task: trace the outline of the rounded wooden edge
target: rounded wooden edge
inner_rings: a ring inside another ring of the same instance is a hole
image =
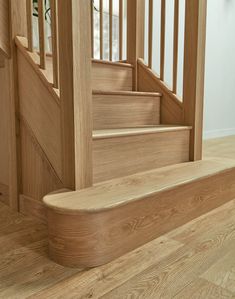
[[[117,62],[102,60],[92,59],[92,63],[102,64],[111,65],[109,66],[114,66],[125,67],[133,69],[135,67],[131,64],[130,64],[123,62],[118,62],[117,60]]]
[[[112,91],[98,90],[94,90],[92,91],[93,95],[123,95],[127,96],[144,97],[158,97],[156,98],[162,97],[162,94],[157,92],[151,92],[133,91]]]

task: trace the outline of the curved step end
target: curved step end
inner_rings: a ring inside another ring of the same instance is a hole
[[[51,259],[60,264],[69,267],[88,268],[103,265],[148,242],[188,222],[233,199],[235,195],[235,162],[207,161],[188,163],[184,166],[168,167],[166,171],[160,172],[149,172],[147,179],[143,177],[143,183],[140,187],[140,175],[135,179],[135,175],[118,182],[113,183],[107,182],[108,187],[93,187],[86,197],[86,191],[67,192],[68,196],[61,194],[47,196],[44,200],[47,210],[49,238],[49,252]],[[123,193],[125,183],[128,188],[130,197],[125,203],[119,201],[118,203],[103,209],[84,209],[84,205],[88,206],[87,201],[91,200],[91,207],[94,207],[94,199],[96,199],[97,205],[102,199],[108,200],[111,194],[119,196]],[[137,198],[132,195],[136,188],[141,194],[144,185],[152,190]],[[91,199],[96,188],[101,188],[97,198]],[[74,201],[75,207],[71,210],[72,192]],[[63,204],[57,206],[58,197]],[[166,177],[168,182],[159,184],[159,180],[166,181]],[[77,208],[80,201],[82,205],[82,209]],[[187,172],[186,177],[181,178],[182,174]],[[68,204],[68,209],[61,209]],[[115,193],[109,191],[113,188],[115,189]],[[174,181],[170,174],[175,176]],[[154,185],[156,190],[152,191]],[[138,186],[135,185],[138,180]]]

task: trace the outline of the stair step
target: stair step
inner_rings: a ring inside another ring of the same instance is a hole
[[[92,90],[103,90],[110,91],[108,90],[125,91],[131,91],[133,83],[133,66],[130,64],[119,62],[113,62],[97,60],[92,60]]]
[[[178,163],[189,161],[189,139],[191,127],[185,126],[168,126],[158,125],[160,126],[136,128],[117,129],[97,130],[93,131],[93,176],[94,182],[99,182],[123,176],[130,175],[135,173]]]
[[[47,208],[50,252],[52,258],[56,261],[65,266],[90,267],[101,265],[110,261],[199,216],[221,205],[234,198],[235,194],[235,160],[215,158],[205,160],[174,165],[105,182],[84,190],[44,197],[44,202]]]
[[[95,90],[93,93],[93,125],[94,129],[113,128],[137,127],[151,125],[158,125],[160,122],[160,102],[161,94],[157,93],[138,92],[126,91],[114,91],[110,92],[106,91],[99,91]]]

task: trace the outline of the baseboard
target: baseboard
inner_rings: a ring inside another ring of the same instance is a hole
[[[42,202],[32,198],[28,197],[24,195],[20,195],[19,202],[19,209],[22,214],[32,217],[37,218],[40,222],[47,223],[46,216],[46,210]]]
[[[9,187],[7,185],[0,183],[0,201],[7,205],[9,205]]]
[[[209,139],[224,137],[232,135],[235,135],[235,128],[227,128],[229,129],[213,130],[204,131],[203,136],[204,140]]]

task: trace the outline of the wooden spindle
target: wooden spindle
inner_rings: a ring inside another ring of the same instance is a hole
[[[153,29],[153,0],[149,0],[149,28],[148,32],[149,30],[148,43],[148,64],[149,68],[152,68],[152,45]]]
[[[103,60],[103,0],[100,0],[99,8],[100,14],[100,60]]]
[[[113,50],[112,52],[113,37],[112,33],[113,23],[113,0],[109,0],[109,60],[112,61],[112,56]]]
[[[165,0],[161,0],[161,39],[160,56],[160,78],[163,82],[164,78],[165,60],[165,30],[166,12],[166,4]]]
[[[179,0],[175,0],[174,13],[174,29],[173,54],[173,93],[177,94],[177,81],[178,63],[178,44],[179,26]]]
[[[123,0],[119,0],[119,60],[121,61],[123,58]]]
[[[39,42],[40,60],[40,67],[43,69],[47,68],[46,67],[46,61],[45,42],[45,17],[44,12],[45,14],[44,0],[38,0],[38,16],[39,34]]]
[[[94,58],[94,4],[92,0],[90,0],[91,6],[91,57]]]
[[[50,0],[51,10],[51,22],[52,40],[52,50],[53,68],[53,82],[54,88],[58,88],[59,86],[59,81],[58,58],[58,44],[57,35],[58,37],[57,30],[57,0]]]
[[[33,36],[32,23],[33,11],[32,0],[27,0],[26,3],[26,7],[27,23],[27,29],[28,45],[28,50],[31,52],[33,52]]]

